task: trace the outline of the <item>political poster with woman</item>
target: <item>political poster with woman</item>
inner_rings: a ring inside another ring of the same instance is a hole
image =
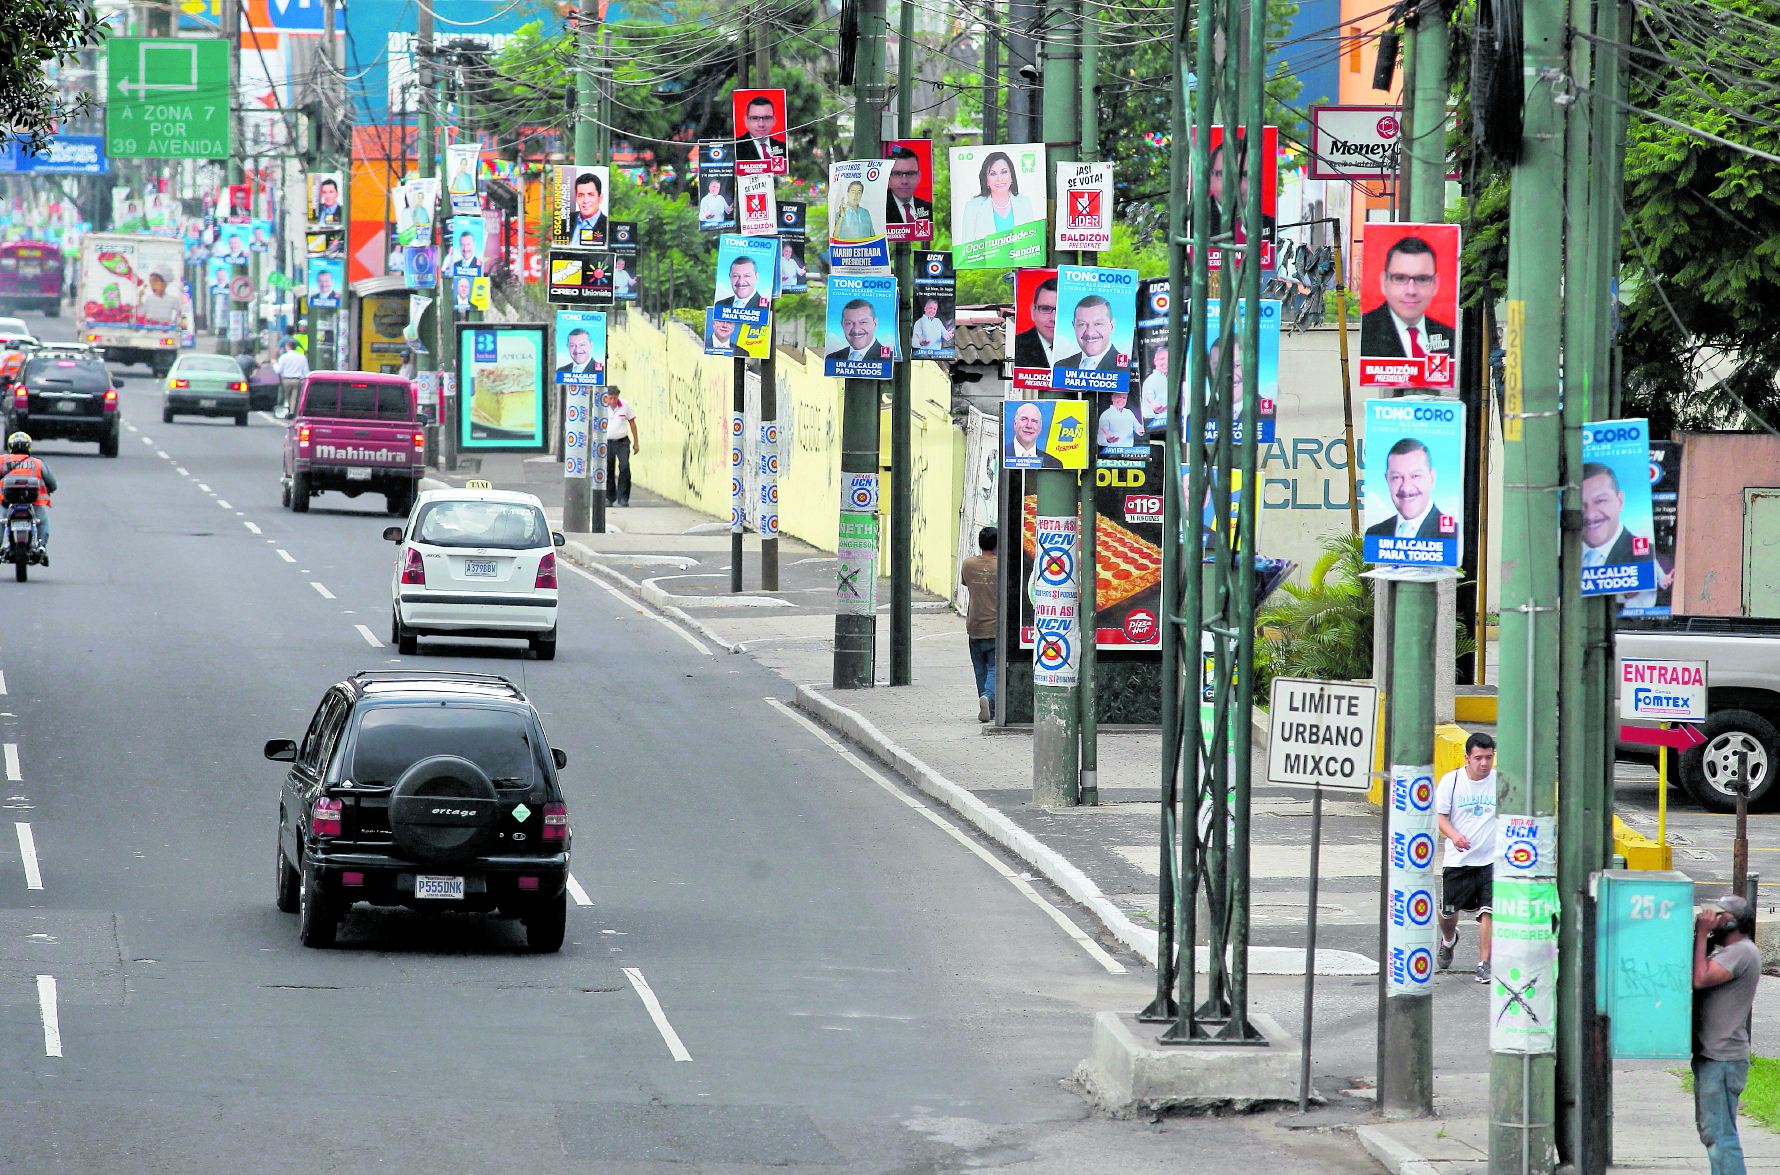
[[[1045,230],[1047,203],[1044,144],[953,147],[951,154],[952,239],[956,269],[1041,266],[1045,258]]]

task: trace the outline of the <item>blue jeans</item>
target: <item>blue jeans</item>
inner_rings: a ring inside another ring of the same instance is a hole
[[[1747,1081],[1749,1061],[1716,1061],[1696,1057],[1692,1063],[1697,1131],[1702,1143],[1706,1148],[1712,1175],[1745,1175],[1745,1163],[1736,1124],[1738,1101]]]
[[[995,687],[995,658],[996,639],[992,638],[969,638],[969,649],[975,676],[978,696],[993,699]]]

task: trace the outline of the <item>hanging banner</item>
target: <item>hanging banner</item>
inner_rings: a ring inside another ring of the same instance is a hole
[[[884,214],[890,164],[884,160],[850,160],[832,163],[829,170],[829,264],[834,271],[888,273],[889,255]]]
[[[701,230],[708,231],[732,230],[736,227],[735,176],[732,154],[733,144],[728,140],[701,140],[698,145],[698,187],[700,194],[697,204],[697,212]]]
[[[933,239],[933,186],[932,143],[931,139],[893,139],[884,144],[884,154],[889,163],[885,209],[886,238],[891,242],[927,242]]]
[[[478,191],[478,172],[481,147],[474,142],[449,145],[446,150],[447,188],[450,210],[454,216],[480,215],[481,203]]]
[[[892,276],[837,274],[830,274],[827,285],[827,320],[824,367],[826,376],[883,379],[892,378],[892,363],[901,359],[897,325],[897,280]]]
[[[1623,595],[1628,606],[1656,607],[1657,570],[1654,558],[1650,444],[1647,419],[1586,422],[1582,427],[1581,470],[1582,547],[1581,590],[1582,595]]]
[[[1464,407],[1458,400],[1417,397],[1366,401],[1366,457],[1362,494],[1365,520],[1369,520],[1363,539],[1363,558],[1367,563],[1402,566],[1459,568],[1460,564],[1459,536],[1463,533]]]
[[[612,276],[615,258],[609,253],[564,253],[552,252],[549,262],[548,300],[553,303],[573,305],[610,305],[614,300]]]
[[[1089,438],[1086,403],[1079,401],[1053,400],[1005,400],[1003,404],[1003,464],[1006,469],[1059,469],[1082,470],[1088,468]]]
[[[788,172],[786,121],[786,98],[784,89],[738,89],[732,91],[732,107],[735,133],[734,150],[735,176],[740,177],[755,175],[782,175]]]
[[[769,173],[739,176],[736,181],[737,198],[739,207],[739,232],[745,236],[769,236],[777,233],[777,217],[774,192],[774,179]]]
[[[1494,1053],[1541,1054],[1555,1052],[1558,957],[1556,927],[1561,906],[1556,881],[1512,875],[1499,858],[1492,882],[1492,909],[1489,1049]]]
[[[1035,518],[1036,553],[1028,589],[1034,612],[1034,684],[1040,686],[1073,686],[1078,683],[1081,635],[1078,628],[1079,584],[1079,521],[1073,516]]]
[[[1057,179],[1056,219],[1054,246],[1057,250],[1105,251],[1111,248],[1113,211],[1113,164],[1060,162],[1056,165]]]
[[[607,354],[607,321],[604,312],[577,310],[557,310],[555,318],[555,354],[559,362],[555,369],[554,383],[559,385],[604,386]]]
[[[955,356],[955,305],[956,281],[949,252],[919,252],[914,253],[914,284],[911,339],[912,359],[952,360]]]
[[[1375,222],[1364,224],[1363,241],[1366,279],[1360,286],[1361,327],[1358,384],[1363,388],[1403,388],[1456,389],[1461,340],[1453,325],[1458,317],[1460,229],[1458,225]]]
[[[558,165],[550,169],[552,183],[548,197],[551,214],[550,244],[555,248],[603,252],[608,245],[609,219],[606,214],[606,194],[609,189],[609,169],[603,166]]]
[[[875,615],[879,539],[878,516],[878,474],[842,472],[837,552],[836,614],[841,615]]]
[[[1212,126],[1210,130],[1210,173],[1208,186],[1211,196],[1211,232],[1214,237],[1222,233],[1223,202],[1232,194],[1238,199],[1238,208],[1245,205],[1249,185],[1247,152],[1243,150],[1242,133],[1238,131],[1237,152],[1224,151],[1224,126]],[[1278,184],[1278,127],[1263,127],[1261,191],[1262,225],[1261,268],[1274,268],[1275,232]],[[1221,269],[1223,249],[1211,248],[1208,263],[1211,269]],[[1239,221],[1233,228],[1235,242],[1240,245],[1246,241],[1246,227]],[[1226,182],[1240,179],[1236,192],[1231,192]],[[1226,161],[1232,153],[1236,158]]]
[[[1041,383],[1029,372],[1024,379],[1016,368],[1015,387],[1022,391],[1049,389],[1085,392],[1129,391],[1131,352],[1135,335],[1137,272],[1130,270],[1060,265],[1057,271],[1057,325],[1053,327],[1052,365]]]
[[[405,246],[424,246],[433,244],[433,228],[439,196],[439,181],[435,178],[409,178],[391,190],[392,206],[391,220],[396,226],[398,244]]]
[[[771,296],[778,244],[772,237],[750,237],[733,234],[720,235],[716,259],[715,290],[717,300],[714,305],[718,319],[764,327],[770,320]]]
[[[1258,340],[1258,360],[1259,442],[1270,445],[1274,440],[1279,378],[1281,323],[1281,302],[1262,299]],[[1240,346],[1247,305],[1238,300],[1238,321],[1234,338],[1232,395],[1233,441],[1240,444],[1243,439],[1243,408],[1248,374],[1245,369]],[[1207,301],[1207,371],[1215,371],[1220,358],[1218,336],[1221,325],[1221,301],[1212,299]],[[1208,412],[1204,435],[1209,444],[1217,439],[1218,425]]]
[[[1622,617],[1671,615],[1682,444],[1678,442],[1653,440],[1649,442],[1650,454],[1649,478],[1652,504],[1653,555],[1657,585],[1653,601],[1640,592],[1623,600]]]
[[[1046,257],[1045,225],[1047,210],[1044,144],[1026,144],[952,148],[951,156],[952,238],[956,269],[1001,268],[1042,265]]]
[[[486,232],[485,222],[480,215],[455,217],[450,221],[449,262],[449,273],[453,278],[481,276]]]
[[[331,172],[309,173],[307,178],[309,191],[308,222],[312,228],[341,227],[343,222],[343,208],[340,196],[343,172]]]
[[[1385,912],[1387,931],[1387,996],[1394,997],[1429,994],[1435,970],[1434,952],[1438,935],[1433,864],[1438,823],[1434,812],[1435,784],[1432,764],[1391,766],[1387,797],[1388,845],[1388,904]]]

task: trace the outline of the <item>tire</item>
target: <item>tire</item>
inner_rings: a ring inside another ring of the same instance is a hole
[[[44,312],[47,317],[54,318],[60,318],[62,314],[62,306],[58,303],[47,308]]]
[[[109,458],[116,458],[119,454],[119,437],[115,432],[110,436],[101,440],[99,444],[99,451],[102,457]]]
[[[281,497],[280,506],[286,508],[291,507],[291,486],[287,483],[281,483]]]
[[[299,916],[299,938],[302,945],[313,948],[327,948],[334,945],[339,924],[343,916],[343,911],[335,899],[323,891],[315,870],[305,867],[301,875],[298,912]]]
[[[282,850],[282,831],[275,844],[275,906],[282,913],[295,913],[299,911],[302,882],[301,874],[290,862]]]
[[[385,494],[387,512],[392,516],[401,517],[406,515],[411,507],[412,493],[410,489],[404,489]]]
[[[170,424],[174,422],[174,412],[168,407],[164,407],[162,414],[162,422]]]
[[[477,764],[456,755],[434,755],[412,764],[395,783],[388,802],[388,820],[396,849],[416,861],[432,864],[450,864],[476,855],[490,841],[499,812],[498,793],[491,779]]]
[[[392,608],[391,640],[397,647],[400,655],[409,656],[418,654],[418,640],[416,635],[401,624],[398,611]]]
[[[311,492],[308,475],[302,471],[293,475],[292,482],[289,492],[290,500],[290,507],[294,513],[304,513],[309,511]]]
[[[1738,750],[1747,753],[1750,784],[1748,806],[1751,811],[1761,808],[1774,792],[1774,773],[1780,766],[1780,734],[1768,720],[1750,711],[1734,709],[1711,713],[1701,729],[1706,738],[1705,744],[1690,749],[1681,755],[1681,774],[1688,791],[1710,812],[1735,813],[1736,796],[1729,786],[1736,770],[1734,755]]]
[[[235,413],[234,422],[237,427],[246,427],[248,424],[248,412]]]
[[[528,949],[535,953],[554,953],[560,950],[566,933],[567,897],[565,892],[535,910],[522,920],[526,931]]]
[[[28,560],[20,556],[15,562],[15,576],[17,581],[22,583],[28,581]]]
[[[536,660],[550,661],[555,659],[557,645],[556,630],[552,629],[546,636],[528,638],[530,647]]]

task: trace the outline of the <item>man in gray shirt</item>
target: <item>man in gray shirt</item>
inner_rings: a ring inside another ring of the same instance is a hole
[[[1697,1130],[1708,1155],[1711,1175],[1745,1175],[1744,1159],[1736,1124],[1738,1101],[1747,1081],[1751,1049],[1749,1019],[1762,967],[1754,939],[1754,912],[1746,899],[1733,895],[1705,902],[1697,916],[1692,974],[1694,987],[1692,1061]]]

